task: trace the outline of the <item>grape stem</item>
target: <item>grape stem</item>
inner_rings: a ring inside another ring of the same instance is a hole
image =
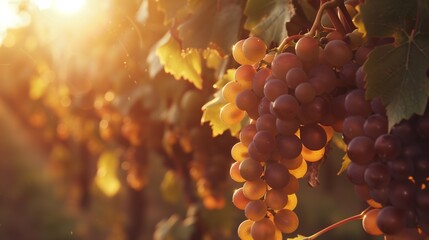
[[[363,218],[363,217],[369,210],[374,209],[371,207],[369,207],[363,211],[359,214],[355,215],[339,221],[329,226],[310,236],[304,239],[307,240],[313,240],[330,231],[338,227],[347,223],[355,220],[359,220]]]
[[[315,36],[316,32],[319,28],[321,25],[321,19],[323,15],[323,12],[327,9],[337,7],[339,4],[337,0],[332,0],[325,2],[324,3],[323,0],[321,2],[321,4],[316,15],[316,17],[310,30],[306,35],[313,37]],[[338,30],[337,26],[334,23],[334,25],[337,29]],[[342,25],[340,24],[342,29],[344,29]]]
[[[352,30],[356,29],[356,28],[348,11],[347,10],[346,6],[345,5],[343,1],[339,6],[340,11],[341,10],[343,17],[344,15],[345,22],[346,23],[344,23],[347,29],[346,29],[348,33],[354,31]]]
[[[289,46],[292,41],[297,40],[298,40],[304,36],[305,35],[293,35],[291,36],[290,36],[284,39],[283,40],[279,46],[277,47],[276,52],[276,53],[280,53],[284,51],[283,50]]]

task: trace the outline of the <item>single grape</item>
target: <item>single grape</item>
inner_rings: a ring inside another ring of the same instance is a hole
[[[235,105],[235,100],[237,96],[243,89],[240,84],[236,81],[231,81],[229,82],[223,86],[222,91],[222,95],[225,100],[230,103],[234,103]]]
[[[405,180],[414,173],[414,165],[412,159],[396,158],[388,161],[387,162],[388,169],[390,174],[394,179],[399,180]]]
[[[307,82],[302,82],[304,83],[300,83],[295,89],[295,96],[300,103],[308,103],[312,101],[316,96],[316,90],[314,86],[311,83]]]
[[[312,62],[318,59],[319,55],[319,41],[313,37],[305,36],[298,40],[295,46],[295,52],[298,57],[301,60],[305,62]]]
[[[377,225],[382,232],[386,234],[395,234],[400,232],[405,226],[405,219],[404,212],[398,208],[391,206],[387,206],[380,210],[380,211],[377,218]]]
[[[234,144],[232,148],[231,149],[231,155],[234,160],[240,162],[238,161],[242,161],[245,159],[249,157],[248,150],[248,148],[241,142],[237,142],[239,143]]]
[[[250,200],[257,200],[263,197],[265,194],[267,190],[267,186],[264,180],[260,179],[258,179],[254,181],[248,181],[244,183],[243,188],[243,192],[244,196]]]
[[[250,60],[254,62],[258,62],[262,60],[265,56],[267,48],[265,44],[261,39],[257,37],[252,36],[244,40],[242,47],[242,51],[245,57]]]
[[[246,219],[240,224],[237,230],[238,235],[241,240],[253,240],[252,236],[251,235],[251,228],[254,222],[248,219]]]
[[[278,132],[284,135],[292,135],[299,129],[300,123],[298,119],[296,118],[286,120],[282,120],[278,118],[276,120],[276,128]]]
[[[276,98],[274,102],[273,103],[273,110],[275,114],[278,118],[283,120],[292,119],[296,117],[299,108],[299,104],[296,99],[292,96],[288,94],[283,94]]]
[[[247,147],[251,142],[252,141],[255,134],[256,134],[257,130],[256,124],[249,124],[242,128],[242,129],[239,136],[240,140],[243,144],[243,145]]]
[[[259,179],[263,172],[263,168],[261,164],[257,161],[252,159],[253,158],[247,158],[240,163],[239,168],[240,175],[247,181],[253,181]]]
[[[330,41],[326,44],[324,49],[324,53],[328,62],[333,66],[338,67],[340,67],[347,63],[351,61],[353,57],[353,53],[349,45],[343,41],[341,40],[334,40]]]
[[[246,206],[251,200],[250,200],[247,198],[245,196],[243,192],[243,188],[238,188],[240,189],[235,190],[232,197],[232,201],[235,207],[236,207],[241,210],[244,210]]]
[[[365,171],[364,175],[364,179],[367,184],[372,188],[380,189],[381,188],[387,187],[390,181],[390,175],[386,165],[382,163],[378,162],[374,162],[370,164],[369,164]]]
[[[279,229],[284,233],[291,233],[295,231],[298,228],[299,222],[298,216],[293,211],[286,209],[282,209],[275,214],[274,219],[275,226]]]
[[[276,100],[275,99],[284,94],[287,94],[288,90],[288,88],[286,84],[283,80],[275,79],[270,79],[265,83],[264,90],[264,96],[272,102]]]
[[[283,79],[285,78],[288,71],[293,68],[296,67],[302,68],[303,66],[301,62],[298,57],[294,54],[293,53],[285,52],[286,53],[281,53],[276,56],[273,61],[271,66],[272,68],[272,74],[279,79]]]
[[[245,111],[249,111],[253,109],[254,107],[256,110],[259,103],[259,100],[255,93],[252,90],[246,89],[237,94],[235,102],[237,107],[241,110]]]
[[[285,79],[286,81],[287,86],[291,89],[295,89],[299,84],[307,81],[308,79],[308,77],[306,73],[303,69],[299,67],[294,67],[296,68],[291,68],[286,75]]]
[[[374,146],[377,155],[382,159],[391,159],[395,158],[400,155],[401,149],[401,144],[399,139],[395,136],[391,134],[383,134],[376,139],[375,144],[375,148]]]
[[[323,148],[324,148],[327,143],[327,136],[325,130],[318,124],[307,124],[309,125],[304,125],[300,127],[300,134],[301,140],[304,146],[311,150],[319,150]]]
[[[271,70],[268,68],[263,68],[256,72],[256,73],[253,78],[253,83],[252,88],[256,95],[260,98],[264,97],[264,87],[267,80],[271,74]]]
[[[380,209],[372,209],[365,213],[365,214],[362,220],[362,225],[365,231],[366,232],[371,235],[378,236],[378,235],[382,235],[383,233],[379,228],[376,222]]]
[[[363,130],[365,134],[373,139],[377,139],[380,135],[387,133],[388,129],[388,122],[386,117],[382,115],[378,114],[373,114],[366,119],[363,125]]]
[[[276,141],[275,137],[272,133],[268,131],[262,130],[263,131],[258,131],[255,135],[253,139],[254,144],[257,150],[262,153],[265,154],[271,153],[274,150]]]
[[[316,123],[320,122],[323,118],[324,117],[329,114],[329,102],[323,98],[321,97],[316,97],[309,103],[305,103],[301,105],[301,107],[298,112],[298,117],[300,120],[302,124],[309,124]]]
[[[233,125],[238,123],[244,118],[245,114],[245,112],[239,109],[236,105],[231,103],[228,103],[222,107],[220,111],[220,118],[225,124],[229,125]]]
[[[266,182],[271,188],[276,189],[280,189],[284,187],[288,184],[290,178],[290,174],[285,166],[279,163],[275,162],[271,163],[268,163],[264,174],[265,180]]]
[[[356,137],[365,135],[364,130],[364,128],[365,118],[361,116],[357,115],[355,116],[349,116],[344,119],[343,126],[343,135],[348,139],[352,139]]]
[[[365,171],[367,167],[366,165],[360,165],[353,162],[351,162],[348,166],[346,172],[347,176],[351,183],[352,183],[355,185],[360,185],[365,184],[364,175]]]
[[[274,223],[268,218],[264,218],[256,222],[254,222],[251,228],[251,235],[253,238],[253,240],[269,240],[274,239],[276,229]]]
[[[274,210],[278,210],[283,209],[286,205],[288,201],[287,193],[282,189],[272,189],[268,190],[265,196],[265,201],[268,207]]]
[[[236,182],[243,182],[247,181],[241,176],[239,169],[240,162],[235,162],[231,164],[230,171],[230,175],[231,179],[235,181]]]
[[[403,181],[392,181],[389,186],[389,199],[391,204],[396,207],[400,208],[405,209],[414,205],[414,202],[416,198],[416,191],[417,193],[416,187],[413,183],[407,180]]]
[[[369,163],[373,161],[375,157],[374,140],[368,137],[364,136],[359,136],[354,138],[349,142],[349,143],[347,147],[347,153],[350,159],[354,162],[358,164],[364,165]]]
[[[277,133],[276,122],[276,117],[271,114],[263,114],[257,119],[256,124],[256,128],[259,132],[260,131],[264,130],[269,132],[274,135],[278,134]]]
[[[359,115],[364,117],[368,117],[372,112],[370,102],[365,99],[365,91],[361,89],[355,89],[348,93],[345,99],[345,108],[348,114],[351,115]]]
[[[242,65],[236,69],[235,74],[235,81],[237,81],[243,89],[252,89],[253,85],[253,79],[256,73],[256,71],[253,67],[252,65]]]
[[[253,221],[258,221],[264,218],[267,212],[267,207],[266,203],[262,200],[253,200],[248,203],[245,208],[245,216],[249,219]]]
[[[296,136],[295,135],[291,135],[285,136],[281,135],[277,137],[277,145],[280,152],[281,156],[287,159],[292,159],[297,157],[300,155],[302,148],[302,143],[300,139]]]

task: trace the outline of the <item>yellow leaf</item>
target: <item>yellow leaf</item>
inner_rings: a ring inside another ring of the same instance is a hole
[[[170,36],[168,41],[164,44],[159,47],[156,51],[156,55],[158,56],[161,63],[164,67],[165,72],[172,74],[177,80],[183,78],[194,84],[198,89],[202,89],[202,82],[203,80],[201,76],[202,68],[201,55],[197,49],[191,48],[183,50],[178,42],[174,38]]]
[[[346,171],[347,168],[351,162],[351,161],[347,154],[345,154],[345,155],[342,159],[342,164],[340,169],[338,173],[336,174],[339,175],[345,171]]]
[[[360,13],[360,9],[359,4],[356,8],[356,9],[358,12],[353,19],[353,22],[356,27],[357,27],[358,31],[362,33],[364,37],[365,37],[367,33],[365,28],[364,21],[363,23],[362,18]]]
[[[241,129],[241,124],[239,123],[235,124],[231,126],[224,123],[220,118],[220,109],[227,103],[221,95],[221,91],[219,91],[215,94],[215,98],[207,103],[202,107],[203,113],[201,123],[208,122],[212,128],[212,133],[213,137],[221,134],[229,129],[232,135],[237,135]]]
[[[214,84],[214,88],[220,90],[221,90],[224,85],[229,82],[234,80],[235,76],[235,70],[237,69],[228,69],[226,73],[227,74],[224,74],[222,78],[219,78],[217,82]]]
[[[220,56],[219,52],[215,49],[211,48],[208,48],[203,51],[203,57],[206,61],[206,66],[215,70],[217,70],[221,64],[224,59],[224,58]]]
[[[121,186],[117,176],[117,171],[119,163],[118,157],[116,153],[112,151],[106,151],[99,157],[97,167],[97,173],[95,179],[96,185],[100,188],[103,193],[110,197],[111,197],[118,193]]]

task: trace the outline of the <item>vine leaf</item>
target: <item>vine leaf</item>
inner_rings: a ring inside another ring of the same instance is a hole
[[[220,48],[224,54],[229,54],[234,43],[237,42],[237,36],[239,31],[242,12],[240,5],[232,2],[224,1],[218,7],[218,1],[216,0],[199,1],[193,13],[189,19],[178,26],[179,37],[184,48],[199,48],[203,49],[208,47],[210,44],[214,44]]]
[[[203,113],[201,121],[203,123],[208,121],[212,129],[212,133],[213,137],[220,135],[229,129],[232,135],[238,134],[241,129],[241,124],[239,123],[235,124],[231,126],[223,122],[220,118],[220,111],[223,106],[227,103],[223,98],[220,90],[215,94],[215,98],[208,102],[202,107]]]
[[[400,31],[407,19],[413,19],[417,9],[417,0],[411,0],[407,1],[399,0],[366,0],[365,3],[360,6],[359,13],[354,20],[355,23],[358,27],[360,32],[366,33],[368,37],[385,37],[392,36],[396,32]]]
[[[190,48],[186,49],[182,49],[179,43],[170,35],[169,39],[162,45],[156,49],[156,54],[159,58],[160,62],[164,67],[165,72],[172,74],[177,80],[183,78],[194,84],[197,89],[202,89],[202,84],[203,80],[201,76],[202,70],[202,62],[200,52],[196,49]]]
[[[391,44],[378,47],[370,53],[364,66],[364,70],[367,74],[366,78],[367,86],[366,97],[370,99],[380,96],[384,104],[387,105],[387,114],[389,121],[389,130],[394,125],[404,119],[408,119],[414,114],[423,114],[426,106],[429,93],[429,79],[427,75],[429,64],[429,33],[419,34],[411,36],[405,41],[398,45]]]
[[[294,14],[294,9],[292,4],[290,0],[248,0],[245,7],[244,13],[247,17],[244,28],[250,31],[252,35],[258,36],[259,37],[269,44],[273,42],[279,43],[287,36],[286,23],[290,21]]]

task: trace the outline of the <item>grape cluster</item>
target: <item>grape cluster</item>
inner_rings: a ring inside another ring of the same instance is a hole
[[[427,188],[429,177],[429,161],[428,157],[429,135],[429,111],[422,116],[415,116],[409,120],[404,120],[388,131],[388,121],[383,107],[378,99],[371,101],[366,101],[363,96],[363,88],[350,92],[346,97],[345,105],[348,115],[344,121],[343,130],[344,139],[347,143],[347,153],[351,161],[347,169],[347,175],[349,179],[355,186],[356,191],[360,197],[375,208],[368,213],[363,222],[363,227],[369,234],[376,235],[384,234],[387,239],[422,239],[422,235],[429,233],[429,192]]]
[[[230,158],[228,150],[234,143],[232,137],[225,134],[213,138],[209,124],[201,126],[199,120],[201,117],[201,113],[200,109],[206,100],[206,95],[202,91],[186,88],[180,98],[180,104],[171,107],[168,121],[169,125],[164,133],[162,142],[164,150],[172,162],[171,167],[184,174],[189,174],[185,177],[192,181],[192,187],[196,187],[196,191],[204,206],[209,209],[222,209],[225,205],[225,192],[227,188],[228,172]]]
[[[247,218],[239,227],[238,234],[241,239],[282,239],[281,233],[292,233],[297,229],[299,222],[297,215],[293,211],[297,204],[296,192],[299,186],[298,180],[306,175],[308,165],[319,162],[324,158],[327,145],[331,139],[334,131],[341,131],[346,112],[343,106],[347,91],[356,88],[355,76],[360,66],[354,59],[362,56],[362,51],[356,51],[344,40],[341,34],[332,33],[323,39],[324,43],[310,36],[302,36],[294,45],[279,53],[266,52],[267,48],[261,39],[251,37],[237,42],[233,48],[233,57],[240,64],[235,73],[235,81],[228,82],[222,89],[223,98],[228,102],[221,110],[220,117],[227,124],[239,123],[247,114],[251,123],[243,127],[239,137],[240,141],[233,146],[231,153],[235,162],[231,165],[230,174],[233,180],[244,183],[242,187],[236,190],[233,195],[233,204],[244,211]]]

